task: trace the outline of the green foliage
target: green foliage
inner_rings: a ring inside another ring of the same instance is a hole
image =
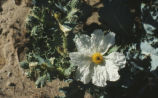
[[[37,87],[43,87],[46,81],[50,81],[52,80],[50,74],[53,74],[53,70],[54,70],[53,64],[50,63],[52,62],[46,59],[44,59],[38,55],[33,54],[29,53],[27,61],[21,62],[21,65],[24,66],[24,65],[27,66],[25,65],[29,66],[26,68],[25,66],[26,72],[25,72],[27,76],[28,77],[32,80],[34,80],[37,82],[35,83]]]
[[[24,69],[28,69],[29,67],[29,66],[28,62],[24,61],[22,62],[20,62],[20,66]]]
[[[29,50],[27,53],[27,59],[24,61],[20,63],[21,67],[26,70],[25,71],[27,77],[34,81],[37,87],[43,87],[47,81],[51,81],[54,78],[58,77],[63,79],[68,78],[69,78],[74,70],[74,66],[69,63],[68,51],[69,51],[67,46],[68,42],[72,42],[71,36],[66,36],[65,33],[69,35],[77,23],[79,17],[75,14],[80,12],[79,11],[78,7],[79,1],[77,0],[70,0],[72,1],[66,0],[57,0],[59,1],[53,0],[33,0],[33,7],[29,15],[26,20],[26,27],[28,31],[28,34],[30,38],[30,41],[28,46]],[[65,32],[65,28],[66,30],[68,27],[68,31]]]
[[[36,80],[35,84],[39,87],[43,87],[45,84],[47,80],[47,77],[51,77],[49,76],[45,75],[40,77]]]

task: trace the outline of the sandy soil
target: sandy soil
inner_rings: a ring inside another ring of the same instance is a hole
[[[60,92],[57,90],[61,87],[68,86],[68,83],[66,83],[57,79],[52,81],[51,83],[47,83],[46,87],[40,88],[36,88],[34,82],[29,80],[24,74],[23,70],[19,67],[19,61],[24,58],[25,50],[24,46],[28,39],[25,38],[25,32],[26,34],[25,25],[25,19],[26,17],[29,13],[30,8],[26,6],[28,5],[25,1],[29,1],[30,0],[26,0],[16,5],[14,1],[14,0],[4,0],[0,0],[0,98],[46,98],[46,96],[52,98],[55,96],[59,95],[63,95],[64,94]],[[96,18],[98,17],[98,13],[94,12],[92,16],[88,18],[87,23],[87,24],[96,23],[100,24]],[[84,0],[93,5],[100,0],[94,0],[88,1],[90,0]],[[86,94],[84,98],[90,98],[90,94]],[[19,1],[17,0],[15,0],[15,1]]]

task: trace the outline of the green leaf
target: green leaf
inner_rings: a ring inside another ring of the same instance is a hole
[[[48,68],[53,68],[54,67],[52,63],[47,59],[45,61],[47,65]]]
[[[26,61],[22,61],[24,62],[20,62],[20,66],[25,69],[28,69],[29,67],[29,63]]]
[[[45,60],[41,57],[39,55],[35,55],[34,53],[33,57],[35,57],[35,58],[39,63],[40,66],[42,64],[45,63]]]
[[[43,87],[45,84],[47,80],[47,75],[42,75],[44,76],[39,77],[36,81],[35,83],[37,87]]]
[[[113,52],[119,51],[117,50],[121,47],[119,46],[115,46],[117,45],[114,46],[111,48],[109,50],[106,54],[107,55]]]
[[[70,67],[64,70],[64,75],[68,77],[68,75],[69,77],[74,70],[75,68],[71,63]]]

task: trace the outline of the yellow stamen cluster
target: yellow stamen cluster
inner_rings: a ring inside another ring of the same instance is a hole
[[[59,13],[54,13],[54,17],[58,22],[60,15]]]
[[[103,61],[103,56],[99,53],[94,53],[91,58],[92,58],[92,62],[96,64],[101,64]]]

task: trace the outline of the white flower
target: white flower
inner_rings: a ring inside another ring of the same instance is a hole
[[[119,73],[118,75],[118,70],[125,67],[126,60],[124,55],[122,53],[114,52],[106,56],[103,56],[108,50],[115,42],[115,34],[111,32],[105,35],[104,34],[102,30],[96,30],[91,34],[91,38],[87,35],[83,34],[75,37],[74,41],[76,45],[78,52],[72,52],[69,54],[71,61],[70,59],[70,63],[76,66],[77,66],[76,77],[76,79],[81,81],[85,84],[89,83],[92,79],[92,82],[94,85],[101,86],[101,87],[106,86],[106,82],[107,80],[111,81],[115,81],[119,79],[120,77]]]

